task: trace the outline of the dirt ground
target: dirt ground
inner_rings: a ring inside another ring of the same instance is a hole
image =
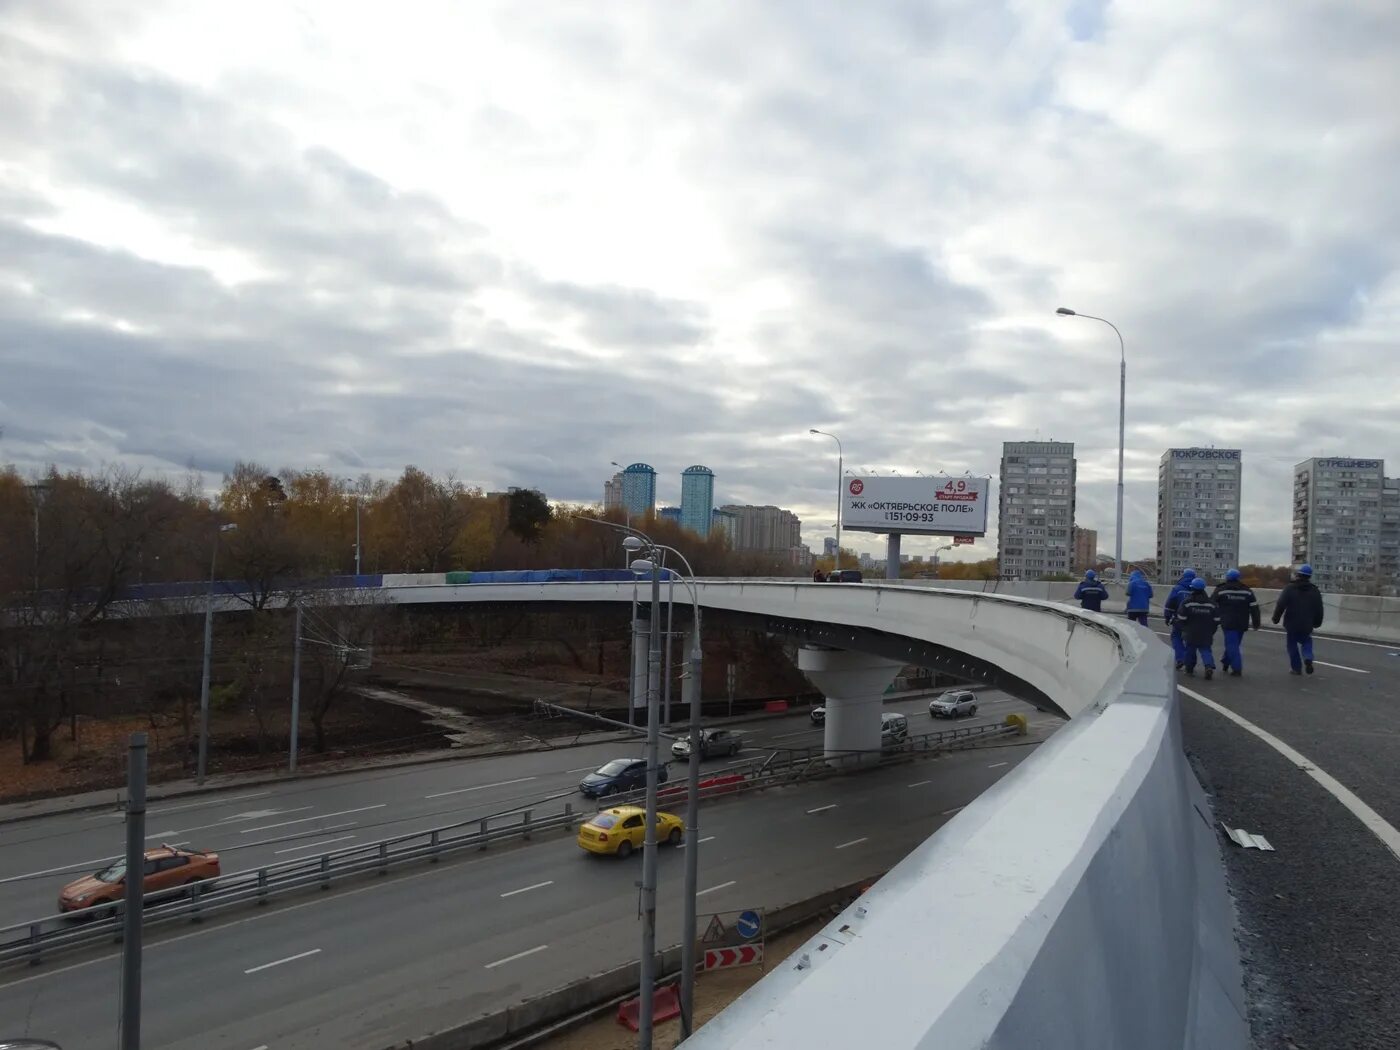
[[[724,970],[703,975],[696,981],[696,1017],[700,1027],[760,979],[766,971],[779,964],[823,926],[827,920],[823,917],[812,920],[765,943],[765,965]],[[637,1035],[619,1024],[614,1009],[604,1017],[540,1044],[548,1050],[635,1050],[638,1044]],[[680,1038],[678,1020],[671,1020],[655,1027],[653,1046],[658,1050],[673,1050]]]

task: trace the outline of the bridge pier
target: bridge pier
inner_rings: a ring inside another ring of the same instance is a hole
[[[884,692],[904,665],[899,661],[864,653],[820,647],[805,646],[798,649],[798,667],[826,697],[824,748],[828,758],[856,751],[868,752],[870,761],[877,760],[881,745],[881,715]]]

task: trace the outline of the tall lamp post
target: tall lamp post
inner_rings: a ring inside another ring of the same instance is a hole
[[[809,429],[810,434],[825,436],[832,438],[838,446],[837,499],[836,542],[836,549],[833,568],[839,570],[841,552],[840,543],[842,512],[843,454],[843,449],[840,439],[833,434],[814,428]]]
[[[209,585],[206,596],[206,604],[200,704],[200,722],[196,780],[201,786],[205,781],[207,762],[212,636],[213,597],[219,538],[221,534],[236,530],[237,524],[227,523],[220,526],[214,536],[212,551]]]
[[[1105,318],[1079,313],[1069,308],[1059,307],[1055,313],[1064,316],[1075,316],[1098,321],[1107,324],[1117,335],[1120,346],[1120,386],[1117,497],[1115,553],[1115,579],[1117,583],[1122,584],[1123,507],[1124,497],[1124,466],[1126,371],[1124,342],[1121,333],[1113,323]]]
[[[939,577],[939,555],[941,552],[954,549],[954,545],[948,544],[935,548],[933,556],[933,564],[934,578],[936,581]]]

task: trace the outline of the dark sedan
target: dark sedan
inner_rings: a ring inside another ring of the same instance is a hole
[[[585,796],[593,798],[622,793],[645,787],[647,766],[646,759],[614,759],[583,778],[578,788]],[[661,763],[657,771],[659,784],[667,781],[667,766]]]

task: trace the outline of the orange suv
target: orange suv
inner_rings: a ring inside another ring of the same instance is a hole
[[[217,853],[182,849],[171,846],[162,846],[145,852],[144,871],[144,893],[148,894],[178,886],[192,884],[217,877],[221,870]],[[60,892],[58,902],[61,913],[113,905],[125,897],[126,860],[119,859],[100,871],[71,882]]]

